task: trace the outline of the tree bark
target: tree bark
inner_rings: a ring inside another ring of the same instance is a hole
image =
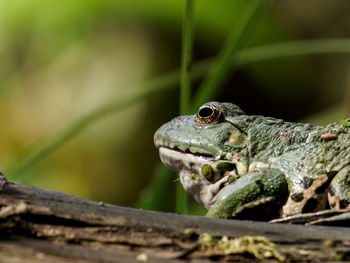
[[[350,259],[350,228],[337,227],[273,224],[262,222],[218,219],[141,210],[111,205],[87,200],[57,192],[44,190],[6,181],[4,176],[0,175],[0,262],[164,262],[182,262],[187,261],[194,262],[231,261],[267,262],[290,261],[326,262]],[[232,238],[237,241],[242,240],[250,240],[248,245],[241,245],[237,248],[223,249],[218,246],[220,242],[227,245]],[[258,236],[262,236],[272,242],[268,244]]]

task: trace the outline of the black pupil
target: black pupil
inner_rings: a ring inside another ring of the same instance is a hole
[[[201,108],[198,113],[199,117],[204,118],[211,116],[213,113],[213,109],[212,109],[209,107],[203,107],[205,108]]]

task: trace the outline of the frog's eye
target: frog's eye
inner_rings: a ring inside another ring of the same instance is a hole
[[[196,121],[195,119],[196,124],[201,125],[210,125],[217,124],[220,120],[221,115],[221,111],[219,107],[215,105],[202,105],[204,106],[200,107],[196,115]]]

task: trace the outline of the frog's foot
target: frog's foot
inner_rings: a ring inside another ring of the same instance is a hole
[[[349,226],[350,220],[350,209],[332,209],[330,210],[326,210],[310,213],[301,214],[290,216],[269,221],[271,223],[281,223],[298,224],[322,225],[345,226]]]
[[[279,215],[280,209],[288,193],[288,186],[284,175],[276,169],[256,168],[251,171],[251,173],[241,177],[232,183],[222,188],[215,198],[208,212],[207,216],[219,218],[231,218],[235,217],[247,219],[264,220],[268,220]]]

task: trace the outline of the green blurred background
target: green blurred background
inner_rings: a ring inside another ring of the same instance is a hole
[[[153,134],[160,125],[179,114],[178,87],[128,108],[92,123],[87,129],[48,154],[19,174],[10,172],[32,151],[86,114],[115,99],[126,97],[142,88],[142,83],[154,77],[179,68],[181,49],[181,25],[185,2],[178,0],[77,0],[73,1],[21,0],[0,0],[0,115],[2,126],[0,133],[0,166],[9,180],[75,195],[93,200],[128,206],[151,208],[146,204],[152,197],[152,193],[159,191],[157,199],[166,201],[153,209],[171,211],[174,206],[174,175],[164,184],[160,186],[164,191],[160,192],[153,178],[154,172],[160,169],[158,152],[153,143]],[[305,121],[322,124],[344,118],[349,112],[349,95],[350,86],[349,55],[329,55],[289,57],[248,64],[236,69],[225,85],[225,89],[217,100],[234,102],[248,113],[267,115],[293,121]],[[334,38],[350,38],[350,1],[336,0],[311,0],[307,1],[279,0],[269,4],[251,33],[246,47],[285,41]],[[200,0],[195,3],[194,61],[216,55],[227,35],[246,5],[246,0]]]

